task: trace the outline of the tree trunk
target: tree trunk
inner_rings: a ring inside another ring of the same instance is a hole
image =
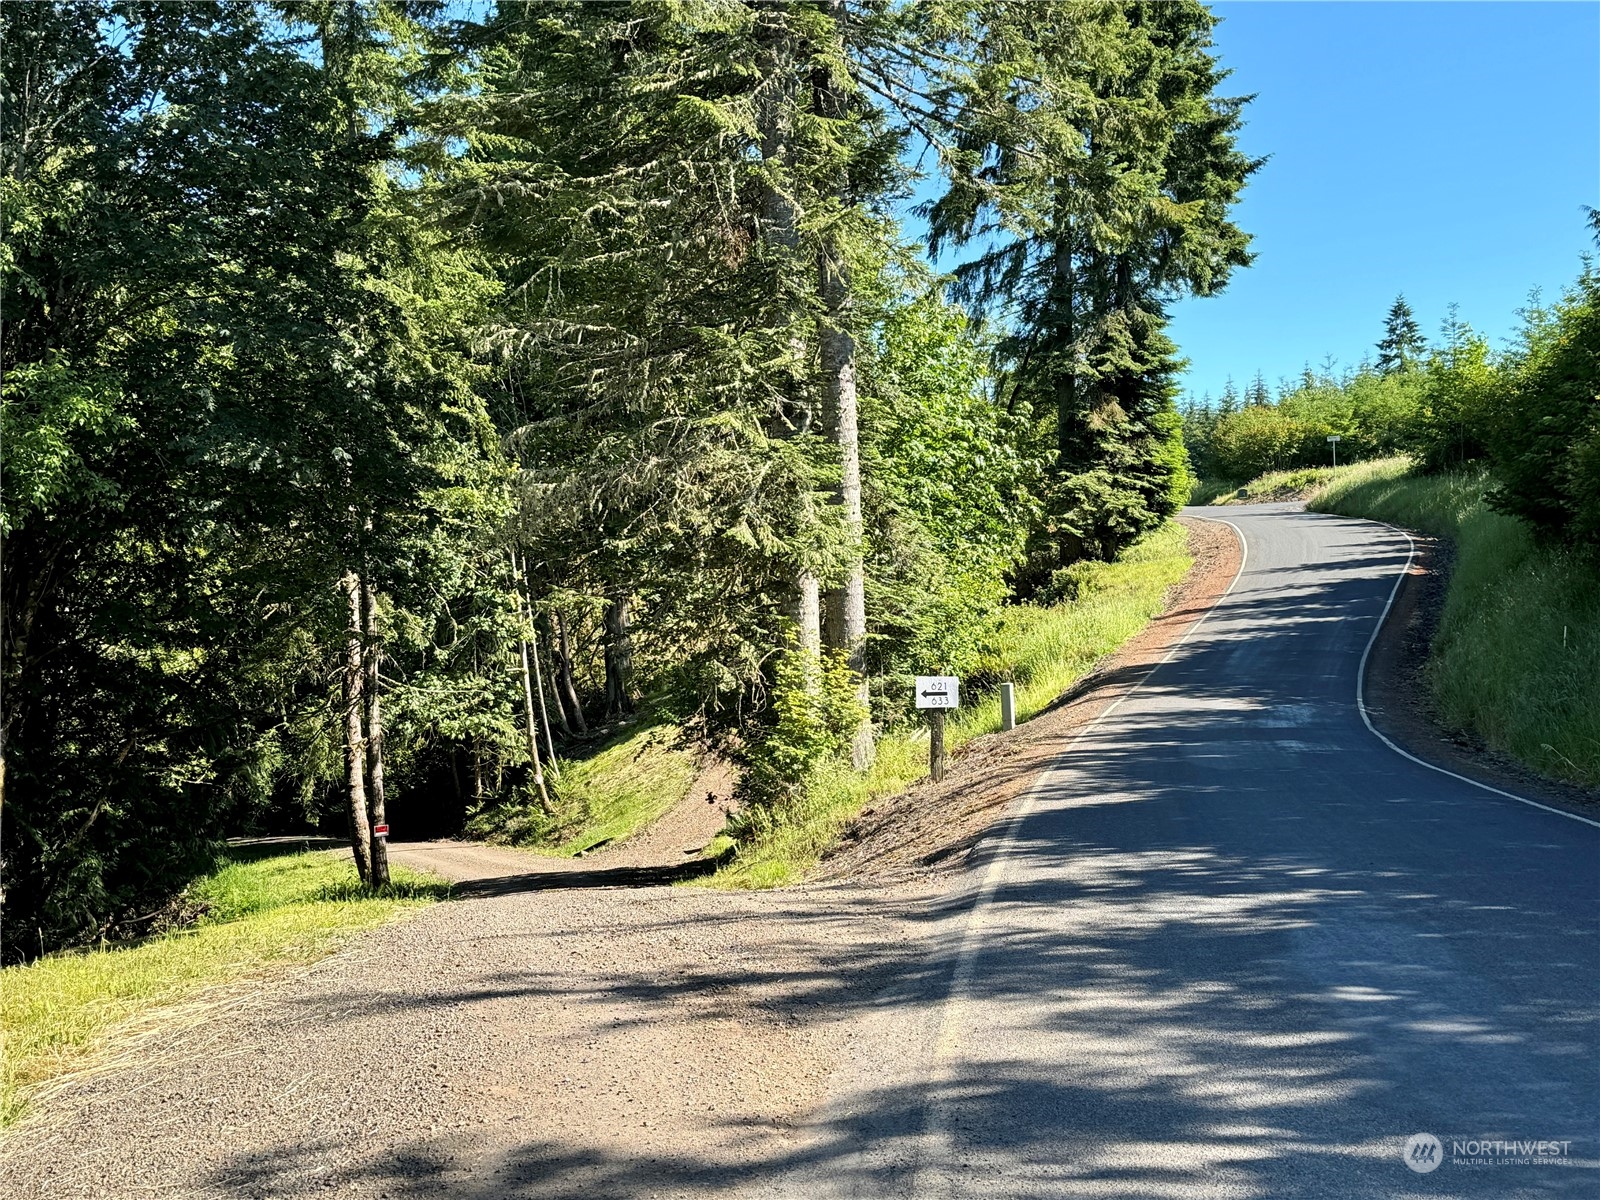
[[[1064,226],[1057,238],[1054,257],[1055,325],[1052,336],[1056,352],[1053,356],[1058,445],[1057,473],[1064,474],[1070,470],[1076,450],[1076,412],[1075,283],[1070,228]]]
[[[341,588],[345,595],[348,615],[342,682],[344,713],[344,745],[347,775],[347,797],[350,819],[350,835],[357,871],[363,883],[371,880],[371,839],[364,776],[364,740],[362,734],[363,652],[361,589],[360,580],[352,570],[341,578]]]
[[[559,775],[554,760],[554,745],[544,704],[544,694],[538,654],[537,630],[534,624],[530,588],[527,597],[516,583],[527,584],[524,558],[520,569],[515,549],[511,553],[515,594],[517,598],[519,623],[524,623],[525,632],[521,640],[521,658],[526,707],[527,733],[537,789],[544,809],[551,810],[538,749],[538,734],[534,714],[534,699],[536,695],[547,750],[550,756],[550,774],[555,778]]]
[[[527,617],[530,633],[526,645],[532,656],[534,692],[537,698],[540,720],[549,756],[549,773],[552,778],[559,779],[559,770],[556,760],[554,743],[546,703],[545,690],[540,655],[538,630],[534,622],[530,597]]]
[[[1077,331],[1075,319],[1076,285],[1074,256],[1070,222],[1062,217],[1055,247],[1053,270],[1055,328],[1052,332],[1054,381],[1058,450],[1055,472],[1058,478],[1071,474],[1079,464],[1081,423],[1077,386]],[[1061,528],[1057,535],[1057,560],[1064,567],[1085,557],[1087,545],[1079,534]]]
[[[541,647],[552,664],[551,676],[548,682],[550,698],[556,711],[556,722],[561,728],[565,739],[572,737],[572,729],[570,725],[558,691],[556,677],[559,667],[557,656],[554,652],[549,620],[534,613],[535,633],[535,646],[536,652]],[[545,698],[543,689],[544,685],[541,680],[540,702],[542,712],[544,709]],[[545,724],[548,732],[549,726],[547,717]]]
[[[634,712],[634,704],[629,691],[629,677],[631,673],[630,618],[629,601],[625,594],[616,592],[608,600],[605,616],[605,677],[608,719],[616,719]]]
[[[820,584],[817,575],[804,570],[797,579],[795,617],[797,628],[797,649],[807,655],[805,665],[808,691],[819,691],[821,686],[822,608]]]
[[[857,682],[857,698],[864,707],[869,701],[865,654],[867,628],[864,584],[863,531],[855,339],[842,327],[849,301],[849,269],[835,245],[828,245],[822,255],[822,292],[830,320],[821,337],[821,365],[830,432],[841,454],[841,478],[838,491],[850,540],[850,554],[843,586],[829,591],[830,639],[834,647],[843,650]],[[875,754],[870,716],[864,718],[850,741],[852,762],[857,770],[866,770]]]
[[[801,209],[796,195],[793,171],[793,145],[798,86],[797,47],[785,13],[768,9],[758,33],[766,51],[762,65],[767,84],[758,118],[762,160],[767,173],[762,185],[761,210],[763,238],[775,252],[776,274],[772,281],[773,295],[780,298],[793,291],[794,277],[802,271],[798,258]],[[791,328],[779,410],[772,424],[773,437],[798,437],[810,431],[811,413],[801,375],[806,356],[797,313],[791,301],[790,311],[777,316]],[[798,647],[816,657],[817,670],[808,670],[808,687],[819,688],[822,609],[817,576],[804,566],[796,574],[794,610]]]
[[[383,731],[380,701],[380,675],[381,655],[376,616],[376,593],[369,576],[362,581],[365,634],[366,763],[368,780],[366,800],[370,821],[370,883],[376,887],[386,886],[390,880],[387,852],[387,833],[377,833],[378,828],[387,825],[384,785],[383,752]]]
[[[819,339],[824,403],[830,435],[840,451],[841,473],[838,495],[843,508],[850,549],[843,586],[830,591],[828,602],[832,645],[844,651],[857,683],[857,697],[864,707],[868,702],[865,653],[867,628],[864,583],[863,531],[856,366],[856,344],[848,328],[851,293],[850,267],[836,238],[828,236],[818,257],[819,289],[827,316]],[[819,117],[843,118],[848,101],[830,70],[820,70],[814,88],[814,106]],[[851,757],[857,771],[870,766],[875,751],[870,716],[864,718],[852,738]],[[843,20],[843,0],[830,0],[829,9],[836,22]],[[847,181],[842,176],[837,185],[840,204],[848,208]]]
[[[545,781],[539,747],[528,642],[525,636],[520,641],[521,674],[524,687],[526,740],[532,769],[533,781],[541,807],[548,814],[551,810],[551,804]]]
[[[552,621],[556,631],[558,664],[557,677],[557,687],[558,695],[567,707],[570,720],[579,736],[587,734],[587,726],[575,686],[572,667],[571,650],[567,633],[567,621],[558,613],[552,613]]]

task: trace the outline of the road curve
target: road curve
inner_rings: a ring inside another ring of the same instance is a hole
[[[1378,524],[1264,505],[1194,511],[1231,522],[1246,541],[1247,559],[1233,588],[1149,679],[1073,743],[997,836],[992,858],[949,923],[944,952],[915,990],[885,1000],[870,1039],[878,1059],[842,1076],[805,1163],[775,1193],[915,1197],[1495,1197],[1600,1196],[1600,920],[1600,827],[1488,792],[1404,758],[1366,728],[1355,695],[1362,658],[1410,552],[1405,534]],[[1564,1142],[1559,1164],[1492,1161],[1530,1156],[1481,1145],[1500,1140]],[[1401,1148],[1419,1132],[1440,1139],[1435,1170],[1411,1170]],[[1456,1143],[1471,1142],[1485,1163],[1459,1161]]]

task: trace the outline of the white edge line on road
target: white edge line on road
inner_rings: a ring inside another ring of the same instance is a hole
[[[1412,762],[1483,790],[1599,829],[1600,822],[1565,810],[1540,803],[1468,777],[1426,761],[1405,750],[1376,728],[1370,717],[1364,698],[1365,676],[1370,655],[1385,625],[1399,590],[1408,574],[1415,556],[1416,546],[1415,540],[1409,531],[1385,522],[1372,522],[1394,530],[1407,538],[1408,557],[1396,578],[1384,608],[1363,652],[1358,671],[1356,694],[1357,706],[1366,729],[1393,751]]]
[[[1023,819],[1031,812],[1047,781],[1072,748],[1142,687],[1159,668],[1167,663],[1234,589],[1244,574],[1248,559],[1248,542],[1239,527],[1223,517],[1195,517],[1226,525],[1236,534],[1241,550],[1240,566],[1229,586],[1188,628],[1166,655],[1070,740],[1059,755],[1043,771],[995,836],[978,892],[968,912],[933,1051],[933,1090],[929,1097],[924,1139],[948,1136],[939,1117],[941,1107],[938,1089],[949,1083],[939,1065],[946,1060],[955,1031],[954,1015],[971,986],[983,912],[991,903],[1003,873],[1006,853]],[[1374,521],[1406,536],[1409,554],[1393,585],[1359,664],[1356,694],[1357,708],[1368,731],[1399,755],[1419,765],[1497,795],[1598,828],[1600,822],[1499,789],[1428,762],[1404,750],[1374,726],[1364,701],[1365,672],[1372,651],[1415,557],[1415,540],[1408,531],[1384,522]],[[921,1197],[932,1193],[922,1184],[930,1155],[920,1155],[909,1196]]]
[[[1248,545],[1241,531],[1231,522],[1217,518],[1199,518],[1224,524],[1234,531],[1240,546],[1240,565],[1229,585],[1203,614],[1194,621],[1165,655],[1072,738],[1057,756],[1040,774],[994,839],[982,882],[969,914],[948,999],[954,1001],[970,984],[973,967],[978,914],[991,900],[998,887],[1005,854],[1021,822],[1035,807],[1038,797],[1053,772],[1077,743],[1093,731],[1143,686],[1155,672],[1173,658],[1191,636],[1231,592],[1243,576],[1248,559]]]
[[[1240,564],[1230,584],[1186,630],[1165,655],[1073,737],[1039,776],[993,839],[982,881],[967,915],[933,1050],[933,1086],[927,1105],[928,1118],[923,1131],[924,1141],[949,1135],[939,1117],[941,1108],[938,1090],[949,1082],[940,1066],[947,1059],[956,1024],[954,1017],[972,983],[983,912],[992,901],[1000,882],[1009,848],[1021,823],[1036,805],[1037,798],[1063,759],[1079,741],[1092,732],[1176,655],[1189,638],[1211,615],[1242,579],[1248,559],[1248,543],[1236,525],[1221,518],[1195,517],[1227,525],[1235,534],[1240,546]],[[931,1155],[920,1155],[908,1195],[919,1199],[933,1193],[923,1182]]]

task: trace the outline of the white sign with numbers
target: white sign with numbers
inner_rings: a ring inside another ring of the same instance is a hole
[[[916,708],[921,709],[953,709],[959,707],[959,681],[957,677],[930,676],[917,676],[916,681]]]

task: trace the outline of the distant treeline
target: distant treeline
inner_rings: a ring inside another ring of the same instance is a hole
[[[1493,471],[1492,505],[1525,520],[1544,538],[1590,544],[1600,543],[1600,276],[1587,258],[1578,279],[1554,304],[1531,303],[1523,312],[1523,323],[1512,344],[1500,351],[1452,314],[1436,344],[1424,341],[1403,297],[1391,308],[1375,362],[1341,375],[1311,371],[1271,392],[1259,375],[1241,397],[1230,384],[1220,401],[1189,401],[1183,408],[1185,439],[1196,470],[1203,479],[1243,482],[1269,471],[1329,464],[1333,453],[1327,437],[1337,435],[1340,462],[1408,453],[1424,471],[1481,464]]]

